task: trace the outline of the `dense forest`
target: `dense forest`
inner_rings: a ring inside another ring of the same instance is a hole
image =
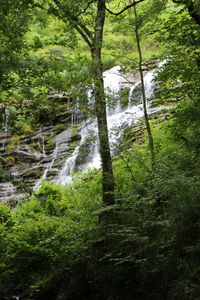
[[[166,300],[200,300],[200,117],[200,0],[47,0],[0,0],[0,212],[0,300],[7,300]]]

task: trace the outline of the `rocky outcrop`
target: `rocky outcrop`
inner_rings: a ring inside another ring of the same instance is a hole
[[[3,199],[3,201],[8,203],[9,202],[12,206],[16,205],[17,201],[17,199],[15,195],[16,191],[16,187],[10,182],[6,182],[4,183],[0,183],[0,199]]]
[[[0,134],[0,202],[7,202],[14,206],[19,200],[30,196],[39,179],[42,178],[50,180],[56,176],[59,172],[66,159],[74,149],[81,138],[81,137],[77,130],[73,133],[71,130],[71,122],[76,123],[77,128],[81,126],[77,123],[81,118],[82,114],[79,112],[70,111],[59,117],[60,125],[47,125],[36,128],[34,135],[30,136],[13,137],[10,130],[3,128]]]
[[[40,153],[33,150],[30,146],[26,145],[21,145],[20,147],[14,150],[11,154],[14,157],[16,162],[21,161],[28,162],[26,161],[31,162],[33,163],[41,160],[41,156],[42,157],[45,155],[42,153]]]

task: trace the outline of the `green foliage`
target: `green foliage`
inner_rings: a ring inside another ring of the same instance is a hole
[[[1,204],[0,207],[0,223],[2,224],[6,224],[4,223],[8,222],[11,217],[10,211],[8,207],[8,206]]]
[[[5,228],[1,235],[1,271],[0,282],[1,290],[1,298],[19,293],[24,289],[30,294],[39,291],[51,282],[52,277],[56,278],[57,274],[61,273],[65,270],[70,270],[73,265],[73,260],[77,261],[77,256],[86,247],[88,242],[83,240],[86,228],[95,226],[97,216],[88,214],[91,209],[90,206],[94,208],[97,204],[97,202],[84,197],[84,191],[81,196],[68,188],[64,189],[50,184],[44,183],[43,187],[27,202],[21,204],[16,211],[12,211],[12,226]],[[10,216],[7,208],[1,205],[1,219],[4,225]],[[82,191],[87,188],[82,185]]]
[[[99,170],[95,170],[83,175],[76,175],[74,185],[63,187],[44,182],[41,188],[27,201],[20,203],[15,210],[10,210],[8,206],[0,203],[0,298],[4,300],[19,294],[20,299],[80,299],[109,300],[136,299],[149,300],[178,299],[189,300],[198,299],[200,292],[200,262],[199,258],[200,242],[199,234],[200,224],[200,182],[199,135],[200,131],[199,84],[199,29],[182,6],[166,5],[165,1],[144,1],[138,9],[141,27],[140,31],[145,58],[160,55],[158,45],[162,43],[167,59],[158,76],[161,87],[155,96],[155,101],[166,104],[173,104],[171,111],[161,120],[152,121],[156,155],[156,168],[154,172],[150,172],[149,151],[143,130],[136,135],[133,128],[123,136],[128,139],[121,144],[114,158],[115,191],[116,205],[109,207],[103,207],[101,201],[101,178]],[[85,86],[91,84],[90,67],[87,50],[71,29],[61,22],[38,9],[37,14],[25,39],[29,46],[29,54],[23,47],[22,38],[27,29],[27,10],[22,10],[21,2],[8,1],[7,5],[1,0],[1,11],[2,21],[0,29],[2,36],[0,69],[2,69],[1,94],[2,101],[11,107],[12,128],[19,134],[31,134],[35,126],[46,119],[51,120],[69,106],[54,99],[48,99],[48,92],[54,89],[66,91],[75,98],[82,96],[80,103],[85,103]],[[130,67],[124,54],[125,51],[132,66],[137,64],[135,48],[132,44],[132,12],[116,19],[108,16],[105,33],[105,67],[111,67],[118,62]],[[78,3],[65,1],[71,5],[70,9],[82,10],[88,2],[82,1]],[[9,180],[10,175],[2,172],[1,182]],[[10,151],[19,142],[18,136],[10,144]],[[123,3],[116,7],[114,0],[108,4],[115,9],[120,7]],[[84,14],[84,20],[89,27],[89,17]],[[56,130],[61,130],[63,125],[58,123]],[[27,9],[28,1],[22,4]],[[91,5],[91,18],[94,12]],[[73,129],[75,135],[78,127]],[[14,51],[19,45],[19,51]]]
[[[32,126],[33,120],[29,118],[27,119],[25,119],[25,117],[21,115],[19,115],[18,114],[17,119],[15,123],[15,127],[17,132],[23,134],[32,134],[35,132],[32,130]]]
[[[0,29],[1,38],[0,55],[0,67],[1,89],[5,90],[9,88],[13,85],[13,72],[19,72],[21,63],[22,56],[27,55],[24,47],[23,35],[27,31],[28,25],[28,21],[30,18],[30,14],[29,5],[30,1],[21,2],[13,0],[14,1],[1,1],[0,6],[0,16],[1,20]]]

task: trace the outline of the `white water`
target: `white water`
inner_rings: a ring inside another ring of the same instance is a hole
[[[46,157],[45,144],[45,140],[43,135],[42,138],[42,152],[44,157]]]
[[[80,145],[76,147],[74,151],[71,156],[67,159],[64,166],[60,172],[59,173],[58,177],[57,182],[62,184],[66,183],[70,183],[71,181],[71,176],[70,174],[74,171],[76,159],[79,152],[79,150],[84,141],[88,134],[87,131],[87,126],[88,125],[84,124],[81,129],[81,138]]]
[[[4,201],[5,202],[11,200],[15,194],[16,190],[16,188],[12,183],[8,182],[6,183],[0,183],[0,202]]]
[[[91,168],[99,168],[101,165],[101,161],[99,151],[98,131],[96,118],[91,117],[84,121],[79,131],[81,138],[78,146],[74,150],[72,154],[67,156],[67,153],[69,149],[68,143],[70,139],[73,127],[79,120],[80,112],[75,112],[72,114],[71,127],[56,136],[55,140],[56,145],[54,150],[50,157],[46,157],[45,149],[43,144],[43,154],[44,158],[48,159],[48,163],[45,165],[44,172],[41,178],[35,186],[34,190],[38,189],[41,185],[43,179],[48,180],[48,177],[55,173],[53,181],[63,185],[72,183],[72,173],[78,170],[84,172]],[[142,103],[141,92],[138,93],[140,86],[140,82],[138,82],[131,87],[129,92],[128,103],[126,107],[121,107],[119,99],[119,91],[123,88],[124,76],[120,74],[120,67],[117,66],[105,72],[104,73],[104,85],[108,104],[110,101],[113,105],[107,105],[107,119],[109,134],[109,139],[112,153],[117,144],[118,140],[123,133],[124,128],[125,128],[131,124],[137,122],[143,115],[143,107]],[[149,71],[144,77],[145,91],[147,100],[151,98],[153,94],[154,86],[153,78],[154,78],[155,71]],[[84,146],[88,141],[89,138],[93,142],[90,142],[83,160],[80,161],[81,155],[81,151],[83,151]],[[63,159],[63,155],[67,157],[61,168],[58,166],[59,159]],[[92,105],[92,93],[90,89],[88,92],[89,101]],[[150,102],[149,100],[146,105],[149,111]],[[132,104],[136,101],[137,104]]]
[[[56,145],[54,150],[52,154],[51,155],[51,159],[49,163],[47,165],[42,176],[37,182],[33,189],[34,191],[38,189],[41,185],[42,184],[42,180],[46,180],[49,172],[50,171],[52,170],[56,159],[57,159],[59,152],[62,153],[63,147],[64,144],[64,150],[66,150],[66,144],[68,141],[69,140],[72,128],[71,127],[57,135],[55,139]]]
[[[41,143],[42,153],[44,157],[46,157],[45,144],[45,139],[43,135],[42,134],[42,130],[41,126],[39,132],[41,139]]]
[[[107,120],[109,132],[109,139],[112,149],[123,132],[122,128],[128,126],[132,123],[136,122],[143,116],[143,112],[142,103],[137,105],[131,105],[131,96],[136,88],[137,89],[141,82],[138,82],[130,88],[129,101],[127,107],[121,108],[120,102],[118,98],[119,93],[121,89],[122,82],[124,78],[120,73],[120,68],[121,67],[117,66],[105,72],[104,73],[104,85],[108,99],[112,97],[114,104],[112,107],[107,106]],[[99,168],[101,165],[101,161],[99,153],[99,148],[97,136],[97,123],[96,119],[89,118],[81,127],[81,140],[79,146],[75,149],[73,153],[66,161],[64,166],[56,178],[55,182],[64,185],[72,182],[72,174],[75,170],[76,162],[81,147],[89,136],[94,135],[96,136],[96,141],[92,148],[91,146],[91,151],[88,155],[87,163],[78,168],[84,172],[90,168]],[[149,71],[144,78],[146,98],[149,99],[152,97],[154,85],[153,80],[155,71]]]

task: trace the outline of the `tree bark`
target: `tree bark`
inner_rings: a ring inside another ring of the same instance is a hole
[[[135,33],[138,51],[139,57],[139,69],[141,81],[142,91],[143,108],[144,112],[145,122],[148,135],[149,145],[150,150],[151,154],[151,160],[152,170],[156,169],[155,168],[155,155],[153,138],[150,126],[149,119],[147,111],[146,100],[145,90],[144,79],[142,68],[142,53],[140,45],[140,41],[138,29],[138,20],[136,6],[134,6],[135,24]]]
[[[102,63],[101,54],[103,35],[103,30],[105,18],[105,0],[98,0],[97,7],[97,15],[95,23],[95,35],[93,47],[91,48],[91,52],[93,64],[94,87],[95,103],[96,112],[98,123],[98,131],[100,146],[100,153],[102,164],[102,174],[103,196],[103,201],[106,205],[110,205],[114,204],[114,180],[112,164],[109,142],[108,133],[107,123],[106,108],[106,102],[104,90],[103,75],[103,67]]]

